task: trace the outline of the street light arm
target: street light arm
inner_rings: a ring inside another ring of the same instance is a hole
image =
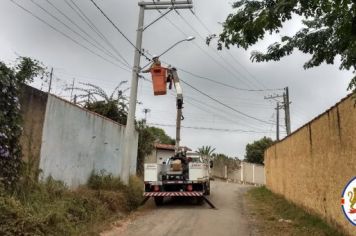
[[[165,54],[170,50],[180,43],[188,40],[184,39],[182,40],[181,40],[177,42],[163,52],[157,57],[160,57]]]
[[[185,41],[191,41],[195,39],[195,37],[191,36],[187,38],[179,41],[174,44],[159,55],[158,57],[160,57],[165,54],[173,48],[179,44]],[[144,66],[145,67],[140,68],[141,73],[151,62],[150,62],[148,63]]]

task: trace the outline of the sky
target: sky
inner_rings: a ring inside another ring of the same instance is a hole
[[[246,145],[265,136],[276,139],[276,101],[264,97],[279,95],[283,94],[283,88],[288,86],[290,95],[291,123],[292,132],[326,110],[348,94],[347,86],[352,76],[351,71],[339,71],[339,58],[333,66],[324,64],[316,68],[304,70],[303,65],[311,56],[297,51],[277,62],[259,63],[251,63],[250,58],[252,50],[265,51],[268,45],[285,35],[292,35],[302,27],[300,19],[296,17],[291,21],[286,23],[279,34],[266,35],[265,39],[247,50],[233,48],[217,51],[214,39],[209,47],[204,40],[209,34],[222,32],[222,25],[228,14],[232,13],[231,1],[193,0],[193,13],[189,10],[172,11],[146,29],[143,35],[143,48],[148,56],[161,53],[178,41],[194,35],[194,41],[180,43],[161,58],[164,63],[176,67],[180,78],[201,92],[183,84],[184,103],[181,143],[195,150],[203,145],[215,147],[217,153],[223,153],[233,157],[244,158]],[[123,85],[123,89],[130,87],[134,48],[104,17],[95,7],[90,0],[24,0],[13,0],[33,14],[27,12],[9,0],[1,0],[0,5],[0,60],[10,65],[15,63],[17,56],[27,56],[37,59],[54,72],[52,93],[70,100],[70,92],[64,89],[74,83],[76,87],[85,86],[81,83],[92,83],[102,88],[109,94],[122,81],[129,81]],[[175,137],[175,120],[176,114],[174,89],[164,96],[154,96],[151,82],[140,79],[138,87],[138,105],[136,111],[136,118],[141,119],[145,117],[142,109],[151,109],[146,118],[148,123],[164,129],[171,137]],[[131,42],[135,43],[139,8],[136,0],[96,0],[96,2]],[[146,10],[144,21],[146,26],[163,14],[155,10]],[[281,112],[280,123],[281,139],[286,135],[283,109]],[[32,85],[47,92],[48,83],[37,81]],[[229,85],[225,86],[191,75],[185,71]],[[79,8],[97,29],[85,23],[86,18],[78,13]],[[140,65],[146,65],[147,61],[142,56]],[[237,88],[264,91],[244,91]],[[144,76],[150,81],[150,74]],[[121,58],[125,59],[129,65],[125,64]]]

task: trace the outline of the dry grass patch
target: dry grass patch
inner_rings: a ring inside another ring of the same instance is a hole
[[[314,236],[342,236],[342,234],[327,224],[318,217],[308,213],[294,204],[290,203],[282,197],[273,193],[264,187],[257,187],[259,188],[254,188],[247,192],[246,196],[248,204],[248,209],[256,230],[256,234],[261,235],[281,235],[286,236],[290,235],[307,236],[313,235]]]

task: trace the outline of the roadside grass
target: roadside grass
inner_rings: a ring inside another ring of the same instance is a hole
[[[342,234],[318,217],[310,214],[294,204],[289,202],[281,196],[274,194],[265,187],[257,187],[259,188],[254,188],[247,192],[246,196],[248,204],[249,212],[251,212],[251,216],[255,222],[256,232],[259,235],[296,235],[307,236],[311,235],[320,236],[342,236]]]
[[[130,186],[124,186],[119,179],[103,173],[92,175],[89,181],[88,186],[84,186],[74,191],[69,190],[62,182],[56,181],[51,178],[42,183],[31,182],[31,186],[27,186],[28,183],[21,183],[15,192],[11,193],[7,193],[0,187],[0,235],[98,235],[105,225],[115,220],[125,216],[138,207],[142,197],[142,185],[141,180],[136,177],[130,177]]]

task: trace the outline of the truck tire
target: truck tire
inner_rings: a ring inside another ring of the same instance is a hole
[[[206,187],[205,195],[210,195],[210,180],[208,183],[207,182],[205,187]]]
[[[160,206],[164,204],[163,203],[164,197],[154,197],[154,199],[156,206]]]
[[[196,199],[196,204],[198,205],[202,205],[204,200],[203,197],[196,197],[195,201]]]

